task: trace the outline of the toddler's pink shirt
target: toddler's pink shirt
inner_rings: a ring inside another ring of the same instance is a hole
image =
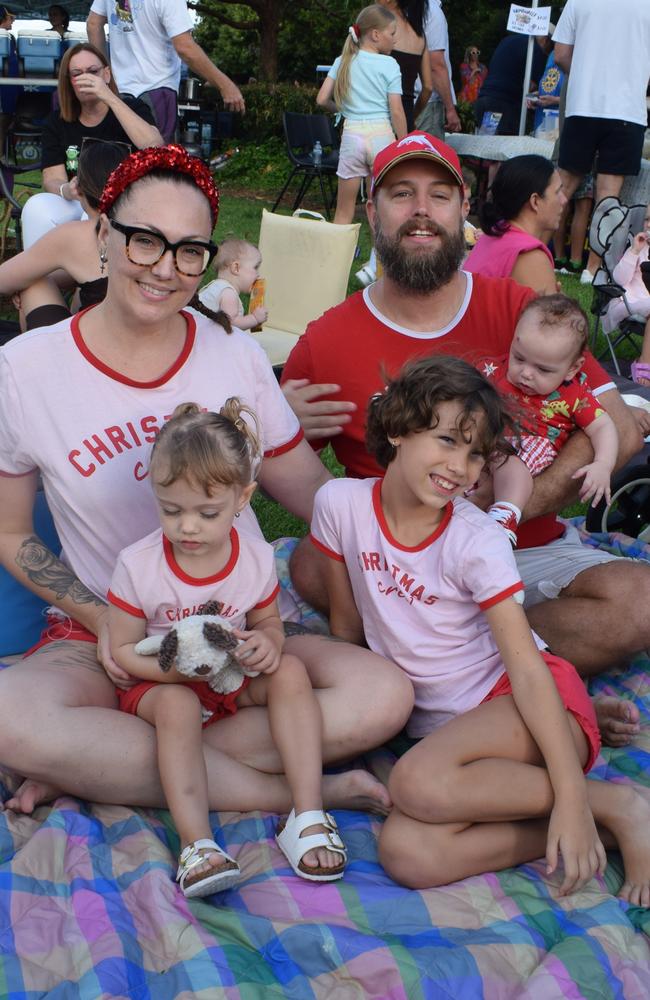
[[[208,578],[194,578],[184,571],[176,561],[171,544],[159,529],[122,551],[119,556],[108,594],[109,602],[136,617],[146,619],[146,635],[164,634],[182,619],[201,612],[204,604],[214,600],[223,605],[219,613],[236,629],[246,628],[246,615],[251,610],[265,607],[273,601],[279,590],[272,547],[263,539],[237,530],[233,527],[231,531],[231,556],[220,572]]]

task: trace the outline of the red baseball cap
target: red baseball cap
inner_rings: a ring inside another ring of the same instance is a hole
[[[446,168],[460,187],[464,187],[460,163],[457,153],[451,146],[427,133],[420,131],[415,131],[406,135],[403,139],[393,142],[378,153],[374,160],[371,190],[371,196],[385,176],[395,165],[404,160],[413,158],[428,159]]]

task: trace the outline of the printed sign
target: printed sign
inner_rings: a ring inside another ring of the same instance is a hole
[[[542,36],[548,35],[551,15],[551,7],[542,7],[532,8],[521,6],[517,4],[511,4],[507,28],[510,31],[527,35]]]

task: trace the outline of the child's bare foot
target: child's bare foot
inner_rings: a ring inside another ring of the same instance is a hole
[[[632,701],[611,696],[602,696],[593,700],[594,707],[603,742],[607,746],[617,747],[629,745],[634,737],[640,732],[640,715],[637,707]]]
[[[647,832],[650,828],[650,789],[637,785],[633,786],[623,786],[629,794],[621,815],[620,828],[618,823],[609,825],[617,828],[612,830],[615,836],[622,855],[625,877],[624,883],[618,894],[620,898],[635,906],[650,907],[650,843]]]
[[[4,803],[4,808],[24,814],[31,814],[38,805],[52,801],[64,793],[61,789],[54,785],[46,782],[32,779],[25,779],[11,798]]]
[[[208,895],[231,888],[240,878],[240,868],[236,861],[222,850],[211,838],[201,838],[186,845],[181,852],[176,878],[184,895],[189,898]]]
[[[224,859],[224,856],[214,851],[206,850],[201,850],[200,853],[203,861],[192,868],[184,882],[186,888],[202,880],[206,875],[210,875],[228,871],[238,871],[239,869],[236,863]]]
[[[322,791],[325,808],[332,809],[344,809],[365,811],[381,815],[387,815],[391,808],[392,804],[387,788],[376,778],[367,771],[359,769],[334,774],[324,775],[322,782]]]
[[[301,859],[301,863],[308,868],[321,869],[336,869],[341,867],[341,854],[323,847],[306,852]],[[317,824],[306,828],[300,835],[301,838],[320,833],[327,835],[329,830],[325,825]]]

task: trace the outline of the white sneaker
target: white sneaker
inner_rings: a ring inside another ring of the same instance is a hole
[[[580,279],[580,283],[584,285],[592,284],[594,279],[594,275],[586,268],[582,272]]]
[[[366,287],[377,280],[376,274],[368,261],[362,268],[355,272],[355,276],[362,286]]]

